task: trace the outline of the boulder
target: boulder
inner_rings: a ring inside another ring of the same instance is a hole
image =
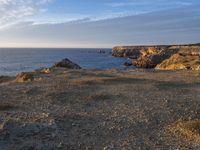
[[[82,68],[78,65],[74,63],[68,59],[66,59],[68,58],[64,59],[61,61],[57,63],[53,66],[53,68],[58,67],[72,69],[80,69]]]

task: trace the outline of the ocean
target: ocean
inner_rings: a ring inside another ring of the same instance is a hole
[[[62,60],[62,59],[67,58],[76,63],[80,65],[82,68],[87,69],[99,69],[124,68],[123,63],[128,59],[124,58],[118,58],[112,57],[111,51],[113,50],[109,49],[104,49],[105,53],[98,53],[97,50],[99,49],[71,49],[65,48],[67,49],[53,48],[49,49],[41,48],[0,48],[0,75],[15,75],[20,72],[29,71],[43,67],[49,67],[53,65],[55,63]]]

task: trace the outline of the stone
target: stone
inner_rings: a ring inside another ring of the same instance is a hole
[[[194,65],[193,65],[191,69],[194,71],[199,71],[200,69],[200,64],[196,65],[198,64]]]
[[[167,48],[169,46],[116,46],[118,47],[114,47],[112,51],[112,56],[119,57],[128,57],[133,59],[137,59],[142,56],[145,56],[151,54],[155,54]]]
[[[19,73],[16,77],[16,81],[19,82],[33,81],[34,81],[34,75],[32,73],[28,72],[21,72],[23,73]]]
[[[179,50],[175,48],[171,48],[163,49],[161,51],[150,48],[149,50],[148,48],[147,54],[140,57],[138,59],[133,61],[133,63],[136,67],[147,68],[154,68],[163,61],[167,59],[172,55],[178,51]]]
[[[200,70],[200,44],[189,44],[187,45],[167,45],[161,46],[163,45],[157,46],[122,46],[114,47],[112,53],[113,51],[113,56],[118,57],[128,57],[133,59],[131,63],[137,67],[144,68],[168,69],[170,70],[183,69],[190,69],[196,71]]]
[[[41,68],[34,71],[37,73],[46,74],[47,74],[51,73],[51,69],[49,68]]]
[[[57,63],[53,66],[53,68],[58,67],[72,69],[80,69],[82,68],[78,65],[69,60],[69,59],[66,58],[61,61]]]
[[[20,73],[16,76],[15,81],[18,82],[27,82],[36,81],[40,81],[45,77],[41,74],[36,72],[23,72],[21,73]]]
[[[97,50],[97,53],[101,53],[105,54],[106,52],[107,51],[103,50],[99,49],[101,50]]]
[[[128,66],[126,67],[131,66],[132,66],[132,63],[128,62],[126,62],[125,61],[124,66]]]
[[[183,52],[175,54],[168,59],[164,61],[160,64],[156,66],[156,69],[167,70],[177,70],[186,69],[190,69],[194,71],[196,71],[200,70],[200,54],[199,56],[195,54],[195,55],[190,54],[192,53],[181,53]]]

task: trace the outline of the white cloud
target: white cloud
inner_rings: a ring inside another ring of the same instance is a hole
[[[4,46],[11,47],[9,46],[26,47],[111,47],[115,45],[149,44],[155,44],[192,43],[199,43],[200,27],[200,14],[199,5],[195,6],[188,6],[184,8],[177,8],[169,10],[162,11],[143,14],[126,17],[117,18],[98,21],[87,21],[88,19],[77,21],[79,22],[66,23],[44,24],[32,25],[32,22],[28,22],[22,23],[17,25],[17,29],[13,27],[7,30],[0,31],[0,46]]]
[[[169,0],[154,0],[153,2],[148,0],[142,0],[138,1],[134,0],[127,0],[129,1],[121,2],[115,2],[107,3],[108,6],[113,7],[119,7],[134,6],[152,6],[150,5],[154,4],[154,6],[168,6],[172,7],[173,5],[173,7],[182,6],[188,6],[194,4],[191,2],[189,2],[185,0],[176,1],[172,0],[171,1]]]
[[[27,17],[38,13],[43,10],[42,7],[43,6],[49,2],[51,0],[0,0],[0,28],[3,28],[7,26],[11,25],[20,21],[25,17]]]

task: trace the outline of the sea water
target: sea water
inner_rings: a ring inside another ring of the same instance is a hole
[[[120,58],[112,57],[111,49],[104,49],[105,53],[98,53],[98,49],[83,49],[53,48],[48,49],[46,48],[0,48],[0,75],[14,75],[20,72],[29,71],[43,67],[49,67],[53,65],[55,63],[62,60],[62,59],[67,58],[76,63],[80,65],[82,68],[87,69],[103,69],[120,68],[124,68],[123,64],[126,60],[126,58]]]

